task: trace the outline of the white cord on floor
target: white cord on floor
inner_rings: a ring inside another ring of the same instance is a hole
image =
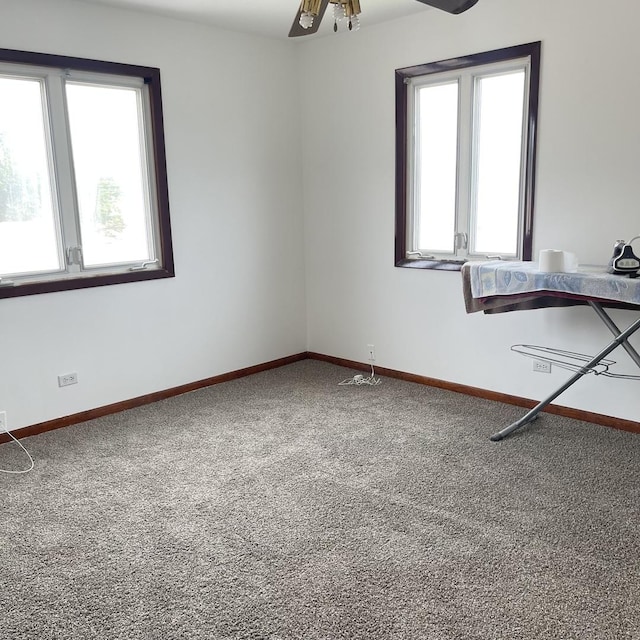
[[[368,385],[375,386],[381,384],[381,379],[375,377],[375,373],[373,364],[371,364],[371,376],[366,377],[361,374],[357,374],[352,377],[345,380],[339,383],[338,382],[339,386],[348,385]]]
[[[30,468],[23,470],[15,470],[17,471],[10,470],[0,469],[0,473],[10,474],[14,474],[16,475],[21,474],[25,474],[31,471],[34,467],[34,461],[31,455],[18,439],[14,437],[12,433],[7,429],[6,432],[11,439],[21,447],[28,457],[30,461]]]

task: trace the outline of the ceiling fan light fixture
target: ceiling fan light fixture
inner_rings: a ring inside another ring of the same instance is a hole
[[[315,19],[319,14],[322,6],[322,0],[302,0],[300,10],[299,25],[304,29],[308,29],[312,27]]]
[[[334,31],[337,31],[338,27],[338,22],[344,19],[349,19],[349,31],[360,29],[360,23],[359,14],[361,13],[360,0],[329,0],[334,6]]]
[[[301,0],[299,8],[295,16],[293,24],[289,32],[289,37],[306,36],[317,33],[323,17],[329,4],[333,4],[334,26],[334,31],[338,32],[338,23],[347,19],[349,31],[358,30],[360,26],[360,0]],[[480,0],[416,0],[421,3],[433,7],[451,14],[463,13],[475,5]]]
[[[313,26],[314,16],[309,12],[301,13],[299,21],[300,26],[305,29],[311,28]]]

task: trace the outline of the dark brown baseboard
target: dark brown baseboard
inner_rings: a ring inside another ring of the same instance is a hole
[[[155,402],[217,384],[248,376],[257,373],[291,364],[308,358],[307,354],[305,352],[212,377],[165,390],[148,394],[127,400],[29,426],[20,429],[12,435],[21,438],[26,437],[65,427]],[[11,439],[6,434],[0,434],[0,444],[7,442]]]
[[[367,371],[370,365],[350,360],[312,352],[304,352],[290,356],[157,392],[40,423],[19,429],[14,435],[20,438],[31,436],[105,416],[148,404],[214,385],[273,369],[307,359],[313,359],[353,369]],[[376,367],[376,371],[379,375],[425,385],[484,399],[496,401],[529,409],[536,405],[537,401],[511,395],[381,367]],[[552,404],[545,408],[545,412],[629,432],[640,433],[640,422],[633,421]],[[0,444],[8,442],[11,438],[6,434],[0,434]]]
[[[537,405],[539,401],[529,399],[446,381],[375,366],[375,371],[379,375],[439,388],[471,396],[500,402],[530,409]],[[551,404],[545,408],[544,412],[629,432],[640,433],[640,422],[633,421],[558,405]],[[357,370],[368,371],[371,365],[317,353],[310,352],[306,354],[310,358]]]

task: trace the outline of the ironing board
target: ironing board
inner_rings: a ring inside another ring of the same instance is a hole
[[[535,262],[515,262],[493,261],[476,263],[468,262],[463,266],[462,273],[464,301],[467,313],[482,311],[489,314],[520,310],[562,306],[589,305],[614,336],[613,340],[582,366],[564,383],[517,421],[492,435],[491,440],[498,441],[536,419],[541,411],[585,375],[589,373],[615,349],[621,345],[640,369],[640,355],[628,341],[629,337],[640,329],[640,317],[622,331],[603,308],[609,307],[640,310],[640,278],[633,279],[628,277],[609,274],[604,266],[580,266],[575,273],[542,273]]]

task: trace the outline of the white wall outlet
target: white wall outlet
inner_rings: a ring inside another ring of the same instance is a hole
[[[551,373],[551,363],[547,361],[543,360],[533,360],[533,364],[532,367],[534,372],[547,373]]]
[[[6,411],[0,411],[0,432],[8,432],[7,420],[7,416]]]
[[[371,362],[375,361],[375,348],[374,344],[367,344],[368,356],[368,360]]]
[[[61,387],[77,384],[78,380],[77,373],[73,372],[75,373],[70,373],[58,376],[58,386]]]

